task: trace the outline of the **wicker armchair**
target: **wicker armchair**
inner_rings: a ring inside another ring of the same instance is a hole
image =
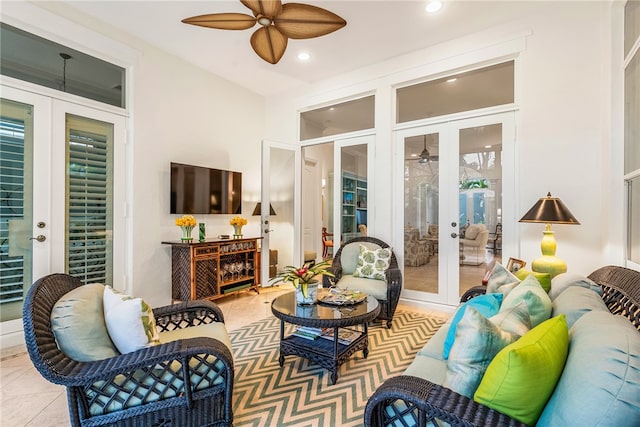
[[[386,294],[386,299],[378,298],[378,302],[382,307],[377,319],[381,320],[386,320],[387,327],[391,328],[394,314],[399,300],[402,287],[402,276],[394,253],[392,253],[390,265],[386,273],[386,281],[387,285]],[[357,259],[351,260],[345,260],[342,258],[345,247],[352,245],[359,247],[359,243],[370,244],[382,248],[389,248],[390,246],[381,240],[371,237],[356,237],[347,242],[339,248],[333,260],[332,265],[329,269],[335,276],[335,278],[323,276],[323,282],[324,286],[338,286],[343,274],[351,274],[351,272],[343,272],[343,266],[345,263],[354,265]],[[352,257],[355,252],[351,249],[347,251]],[[365,291],[367,290],[351,288],[355,290]]]
[[[23,317],[26,346],[32,362],[44,378],[53,383],[66,386],[71,425],[76,426],[116,425],[121,426],[222,426],[233,425],[232,396],[234,370],[232,354],[227,346],[217,339],[206,337],[183,339],[164,343],[107,359],[89,362],[80,362],[70,358],[58,348],[51,326],[50,316],[55,303],[66,293],[82,285],[79,280],[65,274],[53,274],[39,279],[29,290],[24,304]],[[222,313],[214,303],[194,301],[153,309],[158,329],[161,332],[224,321]]]
[[[439,426],[437,419],[443,421],[453,427],[488,426],[525,426],[525,425],[458,393],[422,378],[406,375],[401,375],[385,381],[368,400],[365,410],[364,425],[368,427],[397,426],[427,426],[431,422]],[[625,316],[634,327],[640,331],[640,272],[617,266],[605,266],[587,276],[603,288],[602,298],[611,313]],[[478,286],[466,292],[461,298],[462,303],[474,297],[485,293],[486,287]]]

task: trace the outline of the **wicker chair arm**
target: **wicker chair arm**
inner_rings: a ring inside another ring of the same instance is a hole
[[[342,275],[342,266],[334,264],[326,269],[334,275],[334,277],[326,276],[328,275],[323,275],[323,286],[328,287],[335,286],[340,279]]]
[[[387,380],[380,386],[368,401],[365,410],[365,426],[385,426],[385,407],[397,400],[403,400],[409,407],[408,411],[418,410],[417,426],[426,426],[428,422],[436,419],[449,423],[452,427],[461,426],[467,427],[480,426],[527,426],[503,414],[478,403],[449,389],[414,376],[401,375]],[[408,414],[398,414],[399,418]],[[435,425],[439,425],[436,420]]]
[[[391,305],[395,307],[399,300],[402,288],[402,271],[398,268],[388,268],[385,274],[387,283],[387,299]]]
[[[224,323],[224,317],[222,311],[215,303],[204,300],[197,300],[193,301],[187,301],[162,307],[154,308],[153,311],[157,326],[161,332],[215,322],[220,322]]]
[[[461,296],[460,301],[462,303],[466,302],[473,298],[478,296],[483,295],[486,293],[486,286],[480,285],[481,286],[476,286],[471,288],[468,290]]]
[[[90,362],[76,362],[68,372],[60,372],[60,377],[54,382],[68,386],[83,386],[92,384],[98,381],[103,381],[111,379],[121,374],[130,374],[137,370],[145,368],[152,368],[158,364],[165,362],[178,361],[184,364],[188,358],[197,355],[211,355],[223,362],[227,369],[233,372],[233,357],[227,346],[217,339],[206,337],[200,337],[174,341],[138,350],[134,352],[119,355],[112,358]]]

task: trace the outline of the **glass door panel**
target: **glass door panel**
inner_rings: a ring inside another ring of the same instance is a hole
[[[502,234],[502,145],[503,131],[501,123],[497,123],[458,129],[459,149],[459,221],[460,226],[459,255],[459,294],[462,295],[468,289],[481,283],[486,271],[495,262],[501,262]]]
[[[340,154],[341,173],[340,180],[340,211],[341,225],[340,230],[341,242],[346,242],[358,236],[366,236],[367,232],[368,214],[367,206],[368,176],[367,172],[368,162],[367,144],[356,144],[352,145],[342,146]]]

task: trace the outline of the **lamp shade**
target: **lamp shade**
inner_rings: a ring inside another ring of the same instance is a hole
[[[519,222],[541,223],[552,224],[571,224],[578,225],[580,224],[569,210],[560,199],[552,197],[549,192],[545,198],[540,198],[528,212],[521,218]]]
[[[253,216],[261,215],[261,202],[258,202],[252,214]],[[273,216],[277,215],[276,214],[271,204],[269,204],[269,215]]]

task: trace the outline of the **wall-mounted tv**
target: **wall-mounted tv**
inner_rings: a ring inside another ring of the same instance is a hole
[[[241,214],[242,186],[242,173],[176,163],[171,163],[171,191],[170,214]]]

